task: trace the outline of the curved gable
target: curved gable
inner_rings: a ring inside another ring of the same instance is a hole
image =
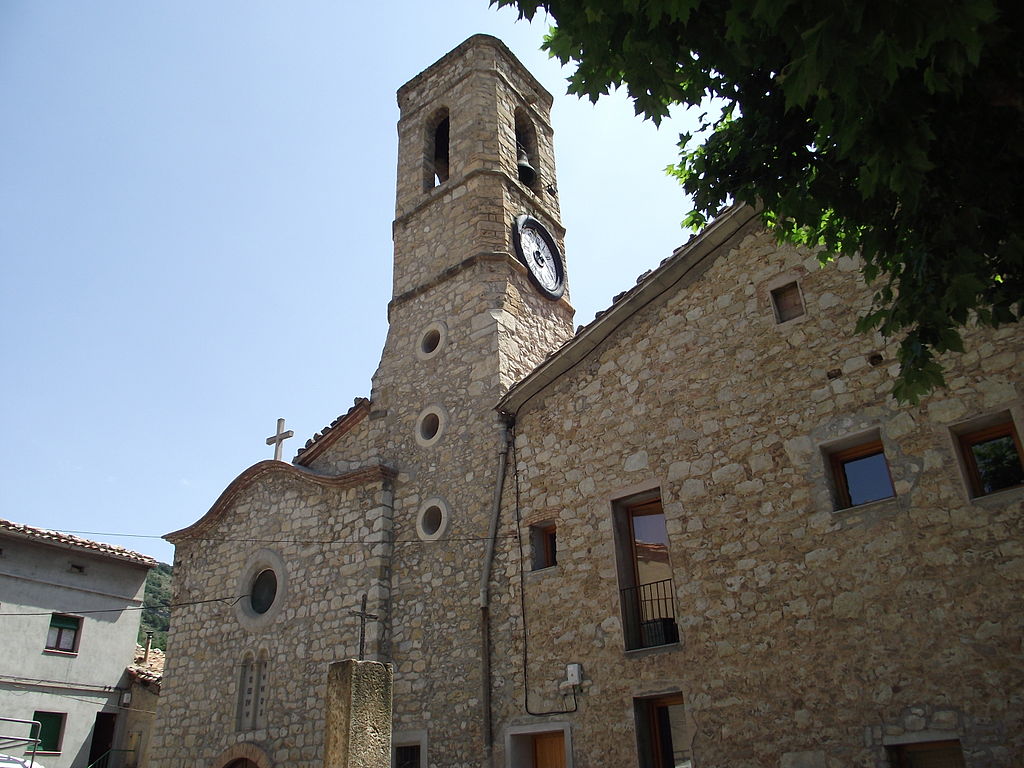
[[[205,515],[188,527],[167,534],[162,537],[173,544],[198,536],[213,527],[239,496],[247,489],[271,476],[282,475],[308,483],[311,487],[346,488],[370,483],[387,481],[395,476],[394,470],[382,464],[368,466],[337,475],[319,475],[283,462],[274,460],[264,460],[248,468],[232,481]]]

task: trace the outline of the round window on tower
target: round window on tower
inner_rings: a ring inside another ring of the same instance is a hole
[[[441,438],[447,425],[447,417],[445,412],[439,405],[432,405],[421,411],[416,421],[414,436],[417,443],[422,447],[431,447]]]
[[[419,509],[416,526],[419,538],[424,541],[435,541],[442,538],[447,533],[450,517],[450,511],[446,502],[437,496],[424,502]]]
[[[436,356],[446,344],[447,338],[447,328],[444,322],[431,322],[424,328],[419,335],[415,350],[416,357],[423,362]]]
[[[288,577],[284,559],[276,552],[269,549],[261,549],[250,555],[244,568],[239,571],[235,594],[242,596],[234,604],[235,615],[241,624],[251,630],[261,630],[271,625],[280,613],[288,598]]]

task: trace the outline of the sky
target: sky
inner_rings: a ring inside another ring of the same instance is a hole
[[[486,0],[343,2],[339,0],[2,0],[0,10],[0,321],[2,423],[0,518],[118,544],[171,563],[174,548],[159,537],[200,519],[237,474],[274,453],[265,442],[282,416],[296,436],[285,444],[285,459],[368,391],[386,336],[391,283],[398,87],[476,32],[500,37],[555,98],[552,117],[571,299],[579,326],[689,238],[679,223],[691,205],[665,171],[691,118],[681,113],[657,128],[636,117],[626,97],[615,93],[595,105],[566,94],[566,69],[539,50],[550,20],[518,21],[514,10],[489,8]]]

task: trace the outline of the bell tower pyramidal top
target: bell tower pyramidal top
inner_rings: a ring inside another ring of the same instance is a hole
[[[534,252],[538,263],[557,257],[558,264],[542,265],[551,271],[556,267],[564,282],[564,265],[561,260],[563,230],[560,219],[550,116],[552,97],[499,39],[475,34],[398,90],[400,113],[397,191],[394,227],[394,271],[392,309],[477,263],[508,260],[525,275],[529,273],[515,226],[517,218],[527,216],[549,233],[553,254],[542,246]],[[568,293],[556,299],[571,318]]]

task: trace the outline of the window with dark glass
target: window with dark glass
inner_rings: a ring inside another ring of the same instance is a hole
[[[50,621],[45,649],[72,653],[77,652],[81,628],[81,618],[60,614],[53,614]]]
[[[253,611],[258,614],[265,614],[273,604],[277,593],[277,577],[273,570],[265,569],[258,574],[252,584],[250,596],[250,605]]]
[[[663,696],[634,699],[634,706],[639,764],[640,768],[692,768],[692,757],[690,749],[693,737],[693,731],[686,719],[682,694],[670,694]]]
[[[783,323],[801,316],[805,313],[802,297],[798,283],[794,281],[771,291],[771,299],[777,323]]]
[[[620,600],[626,648],[632,650],[669,644],[678,642],[679,636],[674,603],[673,573],[669,555],[669,543],[664,513],[659,495],[647,495],[617,502],[615,510],[615,526],[617,565],[620,589]]]
[[[1008,419],[999,423],[959,434],[958,440],[972,496],[977,497],[1024,484],[1024,467],[1020,440],[1012,421]]]
[[[893,768],[966,768],[960,742],[956,740],[945,740],[892,746],[887,749],[890,763]]]
[[[876,439],[841,450],[829,453],[833,481],[836,493],[837,508],[842,509],[894,497],[895,493],[882,442]]]
[[[533,560],[532,567],[534,571],[554,566],[557,562],[556,524],[551,522],[530,526],[531,543],[533,552]]]
[[[419,744],[413,744],[409,745],[399,745],[395,747],[394,754],[394,768],[421,768],[421,749]]]
[[[31,737],[38,740],[36,751],[41,752],[57,753],[61,751],[63,731],[66,717],[65,713],[41,711],[35,711],[32,718],[38,725],[33,723]]]

